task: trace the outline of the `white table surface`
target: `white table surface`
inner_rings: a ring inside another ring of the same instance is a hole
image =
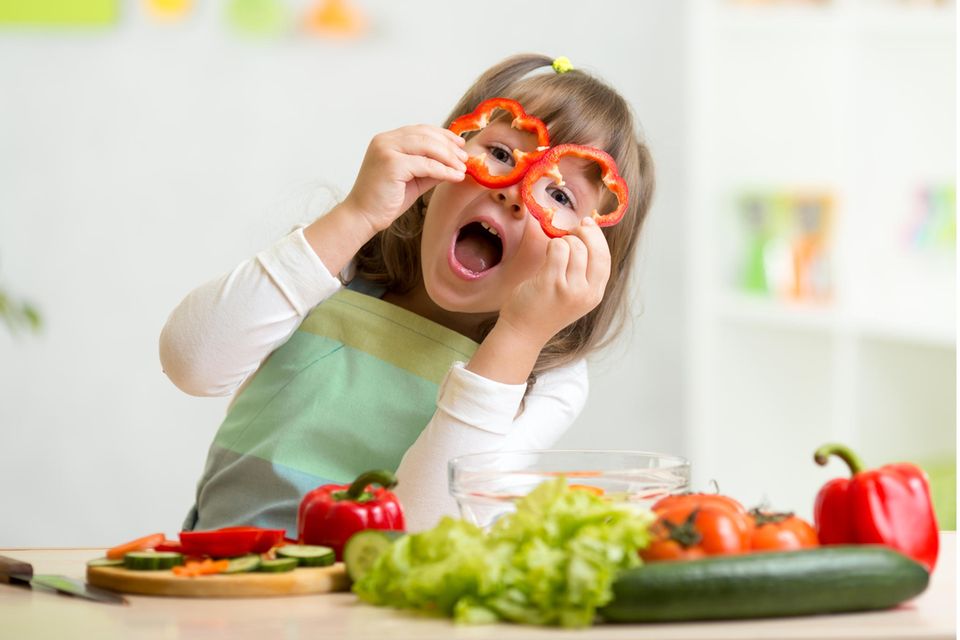
[[[542,638],[559,636],[595,639],[724,640],[770,639],[815,640],[850,639],[944,639],[956,637],[956,533],[943,532],[940,557],[928,590],[916,599],[892,610],[881,612],[745,621],[631,625],[606,625],[572,631],[511,625],[457,626],[444,619],[432,619],[390,609],[366,606],[349,593],[257,599],[200,599],[128,596],[129,606],[111,605],[0,583],[0,639],[176,639],[297,640],[317,638],[424,639]],[[87,560],[103,555],[103,549],[0,549],[0,554],[32,563],[36,574],[60,574],[83,579]]]

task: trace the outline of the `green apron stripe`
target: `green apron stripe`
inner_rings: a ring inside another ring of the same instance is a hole
[[[217,434],[214,444],[221,450],[255,459],[264,460],[319,477],[352,479],[362,470],[377,468],[396,470],[405,451],[416,439],[434,412],[437,384],[393,366],[360,350],[341,346],[317,357],[330,347],[312,334],[296,333],[280,356],[267,361],[258,377],[258,383],[246,389],[238,398]]]
[[[325,303],[325,313],[311,314],[300,326],[301,331],[332,338],[416,375],[439,384],[449,367],[446,362],[453,360],[469,360],[478,347],[476,342],[456,332],[383,300],[349,290],[342,290]]]

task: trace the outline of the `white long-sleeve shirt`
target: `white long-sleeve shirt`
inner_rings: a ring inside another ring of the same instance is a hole
[[[160,335],[160,356],[163,370],[175,385],[187,393],[198,396],[236,396],[270,353],[289,339],[311,309],[338,291],[343,284],[328,271],[299,229],[256,256],[239,264],[234,270],[195,289],[173,310]],[[588,389],[586,362],[582,360],[541,374],[525,399],[526,384],[510,385],[484,378],[456,363],[441,381],[435,414],[402,459],[397,472],[399,483],[395,491],[404,507],[408,531],[431,527],[442,515],[456,515],[456,504],[447,491],[447,460],[467,453],[550,448],[583,409]]]

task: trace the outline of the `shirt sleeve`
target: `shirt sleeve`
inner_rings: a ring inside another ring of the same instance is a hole
[[[340,281],[331,274],[307,242],[301,229],[297,229],[266,250],[240,264],[230,272],[195,289],[174,309],[164,325],[159,342],[160,358],[163,371],[177,387],[189,394],[199,396],[226,396],[238,389],[272,351],[287,340],[310,310],[341,287]]]
[[[405,454],[397,470],[398,482],[396,492],[404,508],[407,531],[418,531],[432,527],[444,515],[458,515],[456,502],[449,493],[447,463],[451,458],[472,453],[549,448],[563,435],[583,409],[588,391],[587,365],[584,359],[540,374],[535,385],[525,397],[526,384],[512,385],[495,382],[467,370],[462,363],[455,363],[442,382],[438,393],[437,410],[424,430]]]

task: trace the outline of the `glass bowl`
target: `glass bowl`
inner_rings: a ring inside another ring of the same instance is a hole
[[[655,452],[614,450],[528,450],[471,454],[453,458],[448,462],[449,487],[464,519],[481,527],[488,527],[499,517],[514,510],[516,502],[544,481],[563,475],[569,484],[594,489],[608,499],[648,508],[663,496],[688,490],[690,478],[690,462],[682,457]]]

